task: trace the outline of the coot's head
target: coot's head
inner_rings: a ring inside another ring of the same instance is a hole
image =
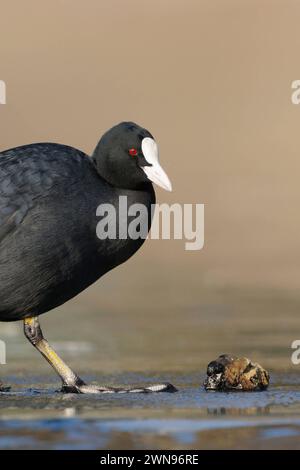
[[[94,152],[92,157],[98,172],[105,180],[116,187],[128,189],[137,189],[146,183],[152,182],[171,192],[172,189],[171,182],[159,163],[158,147],[152,135],[147,130],[132,122],[123,122],[115,126],[105,133],[99,142]]]

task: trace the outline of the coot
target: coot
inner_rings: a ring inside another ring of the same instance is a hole
[[[116,210],[118,221],[119,201],[120,196],[127,196],[127,206],[137,203],[147,208],[145,224],[151,225],[151,205],[155,203],[155,195],[151,181],[167,190],[171,190],[171,183],[159,163],[157,144],[149,131],[132,122],[122,122],[103,134],[91,158],[75,148],[54,143],[37,143],[14,148],[0,153],[0,321],[10,321],[23,320],[25,335],[47,360],[62,379],[62,391],[78,393],[175,391],[171,384],[162,384],[139,388],[117,388],[86,385],[59,357],[44,338],[39,323],[39,316],[71,299],[110,270],[129,259],[143,244],[144,238],[117,237],[104,239],[97,236],[96,229],[99,218],[95,215],[99,204],[111,204]],[[128,224],[129,219],[120,217],[120,224]]]

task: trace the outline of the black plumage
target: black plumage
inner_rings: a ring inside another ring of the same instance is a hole
[[[148,209],[148,221],[150,226],[150,207],[155,201],[155,194],[151,183],[141,168],[148,164],[141,150],[141,142],[146,137],[153,138],[149,132],[133,123],[122,123],[106,133],[97,146],[92,158],[72,147],[51,143],[40,143],[22,146],[2,152],[0,156],[0,321],[11,321],[39,315],[60,305],[76,295],[108,271],[125,261],[137,251],[144,239],[99,240],[96,234],[96,226],[99,219],[96,215],[97,206],[102,203],[112,203],[118,210],[118,199],[121,194],[128,196],[128,203],[143,203]],[[130,147],[137,147],[140,153],[136,159],[127,154]]]

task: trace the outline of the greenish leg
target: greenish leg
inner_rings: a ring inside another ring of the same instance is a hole
[[[168,383],[155,385],[151,385],[147,387],[134,387],[118,388],[94,385],[88,385],[75,373],[74,373],[52,348],[44,337],[39,322],[38,317],[35,316],[24,319],[24,331],[25,335],[33,346],[41,353],[53,368],[62,380],[62,391],[68,393],[140,393],[163,392],[173,392],[177,389],[172,385]]]

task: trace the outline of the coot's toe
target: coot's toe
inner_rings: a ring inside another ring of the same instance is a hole
[[[158,384],[150,385],[143,387],[137,386],[117,387],[101,386],[92,384],[90,385],[66,386],[64,385],[61,390],[64,393],[92,394],[99,394],[122,393],[161,393],[165,392],[169,393],[173,393],[177,391],[176,387],[169,383],[164,383],[162,384]]]

